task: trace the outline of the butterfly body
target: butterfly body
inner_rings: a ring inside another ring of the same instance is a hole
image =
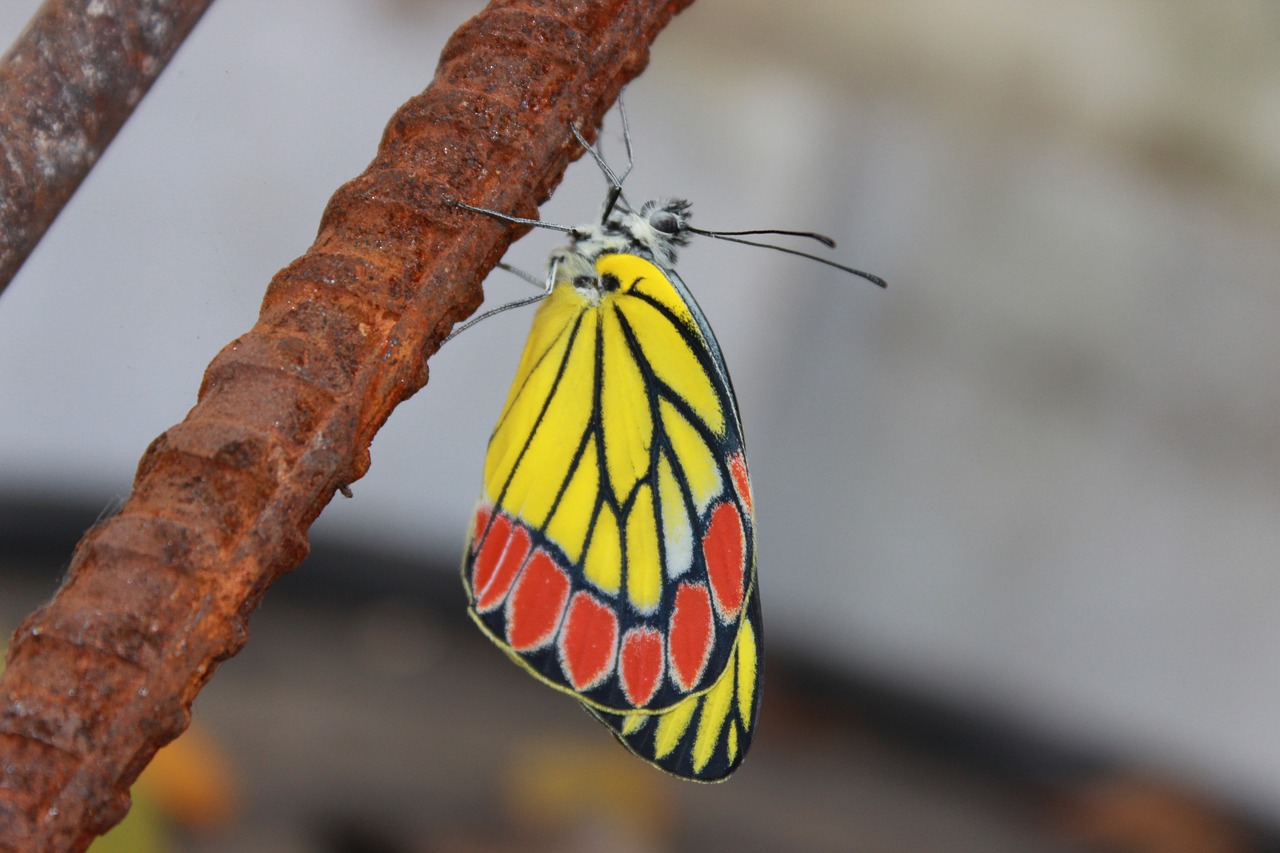
[[[603,222],[569,230],[569,242],[550,256],[547,297],[542,301],[486,457],[483,494],[474,518],[462,574],[474,620],[510,657],[546,684],[576,697],[633,752],[674,775],[704,781],[723,779],[739,765],[754,733],[759,704],[761,637],[753,508],[737,405],[718,343],[692,295],[674,270],[676,249],[688,241],[687,202],[650,202],[637,212],[613,203]]]

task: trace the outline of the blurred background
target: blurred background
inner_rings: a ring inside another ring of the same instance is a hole
[[[726,786],[676,784],[630,758],[588,717],[514,668],[470,626],[456,572],[486,444],[531,318],[511,311],[457,338],[431,361],[431,384],[398,410],[372,446],[373,468],[315,524],[312,559],[268,593],[243,654],[225,663],[194,705],[205,746],[179,775],[209,782],[195,806],[169,805],[170,841],[183,850],[483,850],[1248,851],[1280,848],[1280,443],[1280,10],[1267,0],[1176,2],[699,0],[658,38],[649,70],[626,92],[636,154],[630,196],[687,195],[700,227],[819,229],[840,241],[834,257],[888,278],[889,291],[794,257],[703,240],[684,252],[680,271],[715,328],[738,390],[754,474],[769,658],[762,722],[752,757]],[[391,111],[429,83],[443,41],[482,4],[457,0],[222,0],[213,6],[0,301],[0,615],[9,627],[55,588],[81,530],[126,497],[141,450],[192,406],[204,365],[253,322],[268,279],[309,245],[328,195],[368,163]],[[590,220],[603,198],[604,182],[591,163],[577,163],[542,217],[565,224]],[[9,0],[0,5],[0,43],[10,44],[39,2]],[[538,271],[557,235],[533,233],[507,259]],[[528,286],[499,272],[486,285],[490,305],[528,294]],[[605,123],[605,152],[623,158],[616,113]]]

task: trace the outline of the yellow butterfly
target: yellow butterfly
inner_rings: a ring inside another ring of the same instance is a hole
[[[462,572],[471,615],[486,635],[539,680],[575,697],[633,753],[679,778],[719,781],[739,767],[755,733],[760,700],[762,636],[752,496],[737,405],[719,345],[699,306],[675,271],[675,250],[698,234],[751,243],[731,235],[792,232],[706,232],[689,226],[689,204],[681,200],[650,202],[634,211],[622,195],[621,182],[588,145],[613,186],[600,222],[569,229],[460,204],[489,216],[566,231],[570,240],[551,254],[543,298],[486,456],[482,496],[474,516]],[[879,279],[819,258],[813,258],[874,280]]]

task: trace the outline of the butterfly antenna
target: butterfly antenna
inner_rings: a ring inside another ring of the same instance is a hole
[[[771,234],[804,237],[816,240],[831,248],[835,247],[835,241],[828,237],[814,232],[806,232],[779,230],[774,229],[745,231],[725,232],[710,231],[689,227],[685,230],[691,233],[737,243],[769,249],[805,258],[843,271],[865,279],[882,288],[887,288],[887,282],[875,275],[810,253],[772,244],[743,239],[741,235]]]
[[[690,228],[689,231],[706,236],[714,236],[718,237],[731,236],[769,235],[796,236],[815,240],[830,248],[836,248],[836,242],[831,238],[818,232],[772,229],[733,231],[719,231],[713,232]]]

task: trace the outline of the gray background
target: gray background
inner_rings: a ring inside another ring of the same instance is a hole
[[[1280,14],[1271,2],[894,2],[700,0],[658,39],[651,67],[627,92],[637,156],[631,196],[688,195],[702,228],[816,227],[841,242],[836,257],[885,276],[889,292],[784,255],[705,241],[686,250],[680,269],[717,331],[737,387],[755,476],[763,595],[770,639],[836,663],[1009,715],[1047,733],[1102,748],[1280,818],[1280,538],[1276,428],[1280,423],[1280,202]],[[126,495],[140,451],[191,406],[203,367],[223,345],[250,326],[269,276],[308,246],[327,196],[368,162],[390,112],[428,82],[444,39],[479,3],[219,0],[0,301],[0,490],[110,504]],[[325,511],[315,530],[406,556],[457,553],[478,488],[483,451],[530,319],[514,311],[462,335],[432,361],[430,385],[397,411],[374,443],[371,473]],[[542,215],[559,223],[590,220],[603,196],[601,176],[582,162]],[[0,42],[10,43],[38,2],[0,3]],[[538,270],[556,235],[531,234],[508,259]],[[498,274],[486,285],[492,304],[526,294],[528,285]],[[606,123],[606,145],[620,158],[616,116]]]

